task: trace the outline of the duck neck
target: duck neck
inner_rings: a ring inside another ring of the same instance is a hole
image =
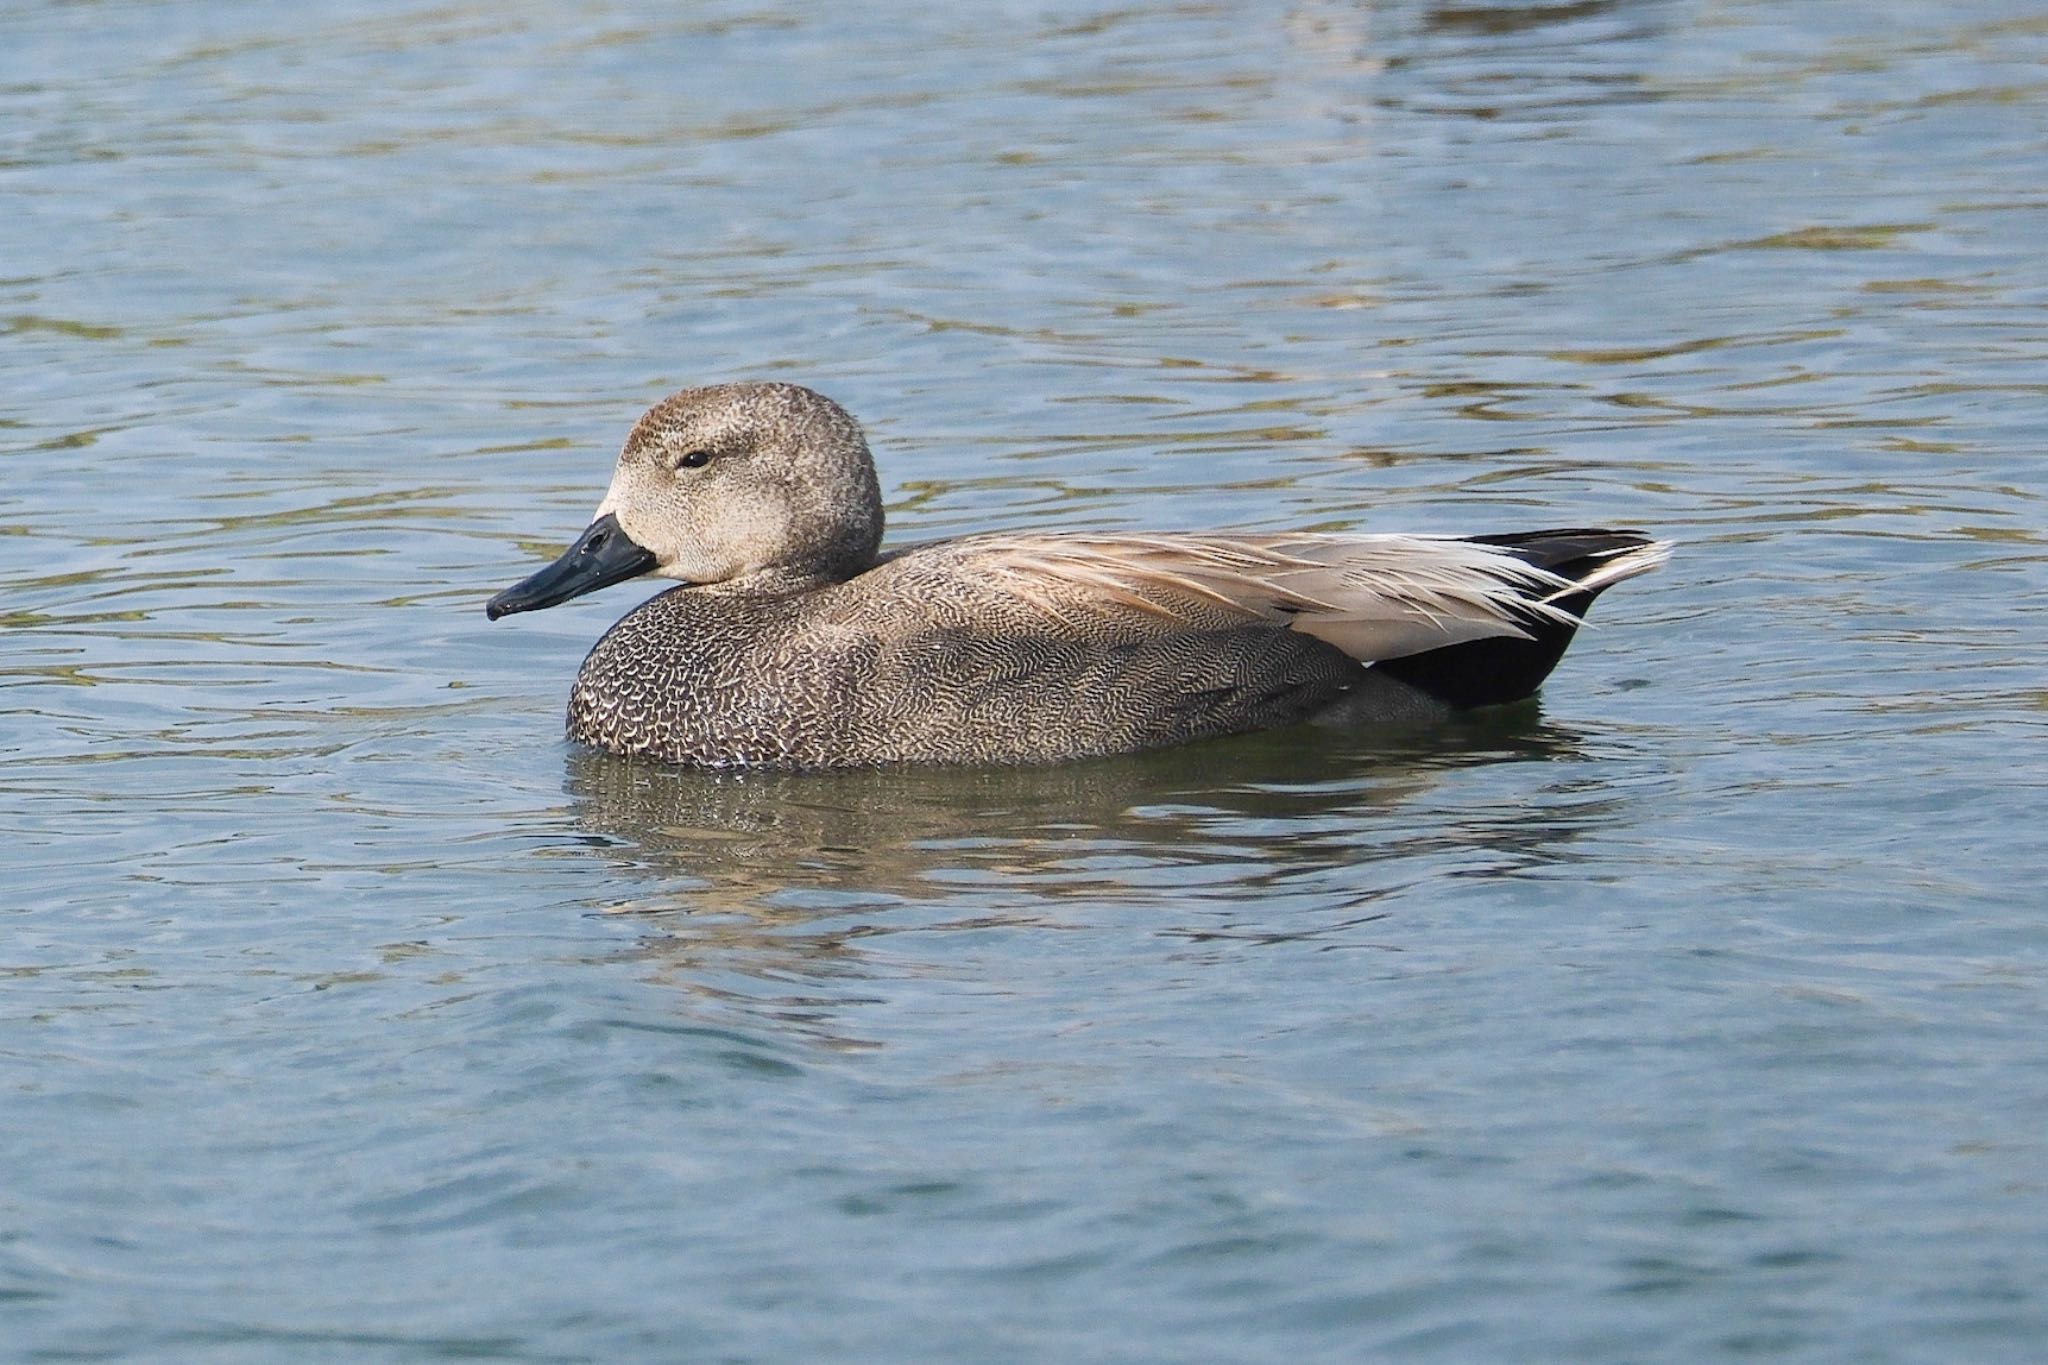
[[[695,587],[696,591],[719,596],[762,598],[788,597],[815,590],[843,580],[839,577],[814,570],[789,567],[771,567],[735,578]]]

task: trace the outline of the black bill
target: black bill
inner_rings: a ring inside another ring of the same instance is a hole
[[[551,564],[492,597],[485,606],[488,619],[495,620],[508,614],[550,607],[604,587],[645,573],[657,566],[655,556],[627,536],[610,513],[595,520],[571,547]]]

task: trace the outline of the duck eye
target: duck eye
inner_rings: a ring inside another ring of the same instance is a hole
[[[711,460],[711,451],[702,449],[688,451],[677,460],[677,468],[701,468]]]

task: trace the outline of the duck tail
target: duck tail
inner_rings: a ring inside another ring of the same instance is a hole
[[[1402,681],[1457,709],[1508,703],[1532,695],[1556,666],[1597,595],[1612,585],[1654,570],[1668,560],[1672,546],[1634,530],[1574,528],[1471,537],[1474,543],[1497,547],[1533,566],[1567,580],[1567,585],[1531,600],[1565,613],[1532,613],[1521,624],[1528,638],[1489,638],[1469,641],[1373,664],[1374,671]]]

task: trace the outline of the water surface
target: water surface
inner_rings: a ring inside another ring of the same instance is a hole
[[[2023,3],[1123,4],[172,4],[16,5],[0,23],[0,515],[8,588],[0,650],[0,1354],[28,1360],[2035,1360],[2048,1348],[2043,753],[2048,22]],[[812,382],[869,420],[897,540],[1032,525],[1489,531],[1589,521],[1645,525],[1684,543],[1670,569],[1612,593],[1539,704],[1396,735],[1304,729],[1065,769],[711,777],[626,764],[564,745],[559,715],[575,662],[641,585],[490,626],[480,604],[580,530],[637,411],[679,384],[735,376]]]

